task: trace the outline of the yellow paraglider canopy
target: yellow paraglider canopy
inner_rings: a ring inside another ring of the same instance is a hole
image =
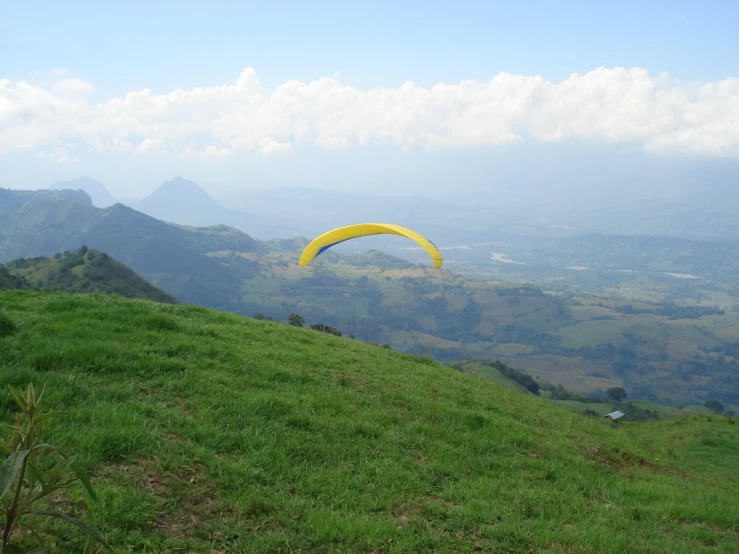
[[[416,242],[427,252],[433,261],[434,267],[438,269],[442,266],[443,262],[442,254],[434,244],[422,235],[411,230],[398,225],[379,223],[363,223],[336,228],[317,237],[306,246],[299,259],[299,266],[306,266],[325,250],[341,242],[360,237],[381,234],[390,234],[403,236]]]

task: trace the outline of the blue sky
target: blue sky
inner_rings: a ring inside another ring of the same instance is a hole
[[[283,184],[407,192],[492,188],[530,183],[520,164],[537,164],[545,153],[556,167],[535,177],[539,187],[591,186],[594,168],[585,163],[585,148],[595,147],[605,164],[622,165],[624,157],[644,166],[657,189],[670,182],[663,156],[697,157],[696,164],[718,157],[739,159],[739,7],[738,1],[501,2],[425,1],[320,2],[54,1],[3,1],[0,13],[0,186],[36,187],[81,175],[96,177],[122,197],[138,196],[178,173],[219,191]],[[276,94],[275,88],[293,79],[309,84]],[[501,71],[523,76],[491,82]],[[506,148],[516,150],[516,163],[509,161]],[[125,101],[128,92],[152,91]],[[455,86],[446,90],[431,89],[440,82]],[[317,82],[338,73],[338,81]],[[456,175],[465,175],[463,184],[452,182]],[[612,178],[601,187],[619,186]],[[668,72],[669,83],[657,78]]]
[[[397,86],[408,80],[427,86],[440,82],[455,83],[465,79],[488,80],[501,71],[543,76],[555,81],[602,66],[642,66],[655,75],[665,71],[682,80],[718,80],[739,73],[739,1],[719,1],[497,2],[431,1],[229,2],[145,1],[101,2],[68,0],[60,2],[26,0],[22,2],[4,2],[0,24],[0,70],[3,78],[20,79],[35,71],[66,67],[72,74],[95,83],[98,99],[146,87],[158,92],[231,82],[243,67],[253,66],[265,85],[273,86],[291,79],[308,80],[340,71],[342,82],[360,87]]]

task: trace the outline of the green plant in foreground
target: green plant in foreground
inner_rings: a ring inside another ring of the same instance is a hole
[[[58,491],[68,489],[79,479],[92,499],[96,501],[96,496],[87,477],[78,464],[75,457],[69,457],[56,447],[41,440],[49,427],[48,420],[66,415],[63,411],[42,413],[38,410],[46,388],[37,396],[33,384],[28,384],[24,399],[22,391],[9,390],[20,409],[14,425],[0,424],[7,437],[0,441],[0,446],[7,455],[0,470],[0,498],[4,520],[2,535],[2,554],[13,554],[25,552],[22,548],[12,542],[21,526],[40,539],[38,528],[26,522],[26,516],[46,516],[59,518],[76,526],[95,538],[107,548],[112,551],[99,534],[85,523],[66,514],[50,509],[35,509],[41,500],[49,501],[49,496]],[[55,453],[62,459],[53,464],[46,461]],[[42,545],[26,552],[46,552],[48,548]]]

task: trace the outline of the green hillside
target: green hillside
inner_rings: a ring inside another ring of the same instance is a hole
[[[50,441],[80,454],[90,471],[100,502],[90,504],[86,519],[103,532],[119,552],[406,552],[697,553],[734,552],[738,539],[739,427],[726,417],[695,417],[656,423],[626,423],[614,430],[602,418],[587,418],[429,360],[310,330],[182,305],[172,305],[100,295],[74,295],[56,292],[4,291],[0,302],[17,329],[0,341],[0,378],[3,418],[8,420],[12,403],[6,387],[48,383],[47,410],[68,409],[70,417],[53,427]],[[67,530],[56,541],[64,551],[81,551],[81,535]],[[54,501],[84,516],[81,489]]]
[[[86,245],[113,257],[162,290],[183,302],[251,316],[258,313],[284,321],[292,311],[303,316],[309,325],[324,324],[363,340],[385,343],[405,352],[427,355],[444,362],[497,358],[510,365],[584,395],[618,385],[628,389],[632,398],[643,398],[663,403],[690,404],[716,399],[731,409],[739,410],[739,303],[735,292],[707,283],[691,305],[646,298],[624,300],[617,291],[602,296],[569,293],[546,294],[539,287],[496,281],[471,281],[445,269],[440,271],[412,264],[376,251],[348,258],[327,251],[306,268],[296,264],[306,239],[289,239],[261,242],[225,225],[202,228],[173,226],[121,205],[100,209],[66,202],[28,201],[11,205],[0,216],[0,261],[21,257],[49,256]]]
[[[2,289],[3,271],[17,281],[26,283],[37,289],[84,293],[99,293],[114,294],[129,298],[137,298],[169,303],[178,303],[177,298],[155,287],[131,270],[104,253],[83,247],[77,250],[57,255],[51,258],[40,257],[29,259],[19,259],[0,267],[0,289]],[[19,286],[6,288],[29,288]]]

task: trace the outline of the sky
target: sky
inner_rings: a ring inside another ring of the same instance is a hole
[[[739,158],[739,4],[733,0],[697,2],[431,2],[427,1],[319,2],[45,2],[0,0],[0,187],[44,188],[54,181],[88,174],[122,197],[140,196],[173,175],[182,175],[221,192],[286,184],[362,190],[445,193],[460,185],[449,180],[462,174],[472,189],[496,186],[495,170],[516,182],[518,171],[506,161],[506,149],[515,148],[517,164],[541,155],[541,144],[570,161],[594,147],[612,163],[624,156],[663,168],[665,156],[682,164]],[[573,173],[572,167],[551,177],[554,186],[565,186]]]

